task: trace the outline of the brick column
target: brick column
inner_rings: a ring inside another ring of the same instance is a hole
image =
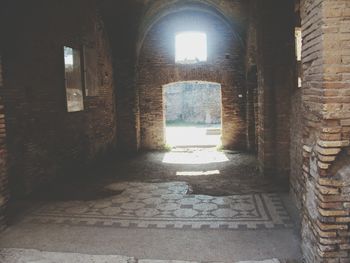
[[[304,159],[302,181],[304,185],[301,198],[303,204],[302,247],[306,262],[314,262],[341,263],[350,262],[350,234],[349,230],[350,216],[350,162],[349,149],[350,127],[350,13],[350,2],[346,0],[303,0],[301,6],[302,29],[303,35],[303,53],[302,57],[303,71],[303,100],[305,111],[305,119],[303,155]]]

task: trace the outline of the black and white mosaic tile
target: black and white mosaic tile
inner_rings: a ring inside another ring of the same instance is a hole
[[[189,186],[183,182],[157,183],[147,183],[127,182],[123,183],[112,184],[108,188],[115,190],[123,190],[122,194],[99,200],[89,201],[74,201],[45,203],[27,217],[27,222],[96,226],[104,226],[128,228],[162,228],[185,229],[236,229],[285,228],[292,227],[290,219],[278,195],[261,193],[255,194],[236,195],[221,197],[188,194]]]

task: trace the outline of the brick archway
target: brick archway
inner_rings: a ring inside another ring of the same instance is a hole
[[[215,17],[201,13],[185,13],[167,17],[154,26],[147,36],[141,51],[139,61],[138,90],[140,114],[140,148],[145,149],[159,149],[164,147],[163,85],[174,82],[195,80],[220,83],[222,88],[222,104],[223,134],[222,139],[224,147],[234,149],[246,149],[246,125],[245,114],[246,96],[243,71],[244,63],[244,54],[242,46],[230,27]],[[175,64],[174,34],[185,29],[203,31],[207,33],[208,39],[208,62],[192,65]]]

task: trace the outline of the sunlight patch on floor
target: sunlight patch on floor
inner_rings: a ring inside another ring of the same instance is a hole
[[[165,154],[163,159],[163,163],[176,164],[201,164],[220,163],[229,161],[229,160],[226,155],[222,152],[217,151],[214,147],[213,149],[201,149],[190,151],[180,151],[176,150],[169,152]]]

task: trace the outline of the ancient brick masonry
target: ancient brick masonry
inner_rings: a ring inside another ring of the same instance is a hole
[[[350,134],[350,95],[349,91],[350,73],[350,2],[345,0],[304,0],[301,6],[302,29],[303,35],[303,98],[305,110],[305,119],[303,155],[304,159],[302,183],[304,189],[301,193],[304,215],[302,228],[304,256],[307,262],[350,262],[350,233],[349,229],[350,217],[349,195],[350,179],[349,142]]]
[[[134,154],[139,150],[140,144],[140,134],[138,94],[136,85],[137,73],[137,57],[136,53],[137,47],[137,42],[143,5],[142,1],[125,1],[106,0],[99,1],[101,10],[108,34],[112,47],[112,52],[114,69],[116,97],[117,118],[118,122],[117,129],[117,149],[122,154]]]
[[[255,1],[250,1],[249,10],[249,22],[247,30],[246,53],[245,69],[246,75],[246,81],[247,103],[246,109],[247,131],[247,149],[256,153],[258,152],[258,137],[259,129],[258,122],[259,124],[258,97],[257,68],[257,26],[257,5]]]
[[[48,1],[36,0],[30,3],[23,1],[11,1],[9,8],[6,12],[8,23],[12,23],[11,31],[5,32],[8,36],[4,46],[5,50],[3,59],[5,84],[3,93],[6,113],[6,120],[8,136],[7,141],[9,160],[9,173],[11,197],[29,193],[42,185],[64,176],[69,176],[86,167],[115,145],[116,125],[113,74],[109,43],[104,29],[104,25],[98,13],[95,1],[60,1],[55,3]],[[67,113],[66,101],[63,56],[63,45],[82,50],[82,45],[95,51],[94,56],[91,60],[97,62],[98,71],[95,71],[97,82],[97,96],[84,96],[84,111]]]
[[[299,75],[298,72],[301,72],[301,64],[298,60],[295,68],[299,69],[295,73],[295,87],[292,91],[291,96],[291,105],[290,128],[290,167],[291,165],[290,174],[290,194],[296,206],[300,209],[302,206],[302,201],[299,194],[303,192],[303,185],[300,166],[301,168],[303,164],[303,146],[302,142],[304,121],[304,112],[302,100],[302,90],[297,83]],[[294,11],[295,15],[295,27],[299,28],[301,27],[300,10],[300,0],[295,0],[295,7]]]
[[[11,190],[11,196],[26,195],[44,184],[80,171],[116,145],[118,137],[118,149],[124,154],[128,151],[137,152],[140,146],[145,149],[158,149],[164,147],[164,85],[174,82],[199,80],[220,83],[222,88],[223,145],[230,148],[256,151],[262,172],[267,175],[290,176],[292,194],[302,212],[302,245],[305,262],[343,263],[350,262],[350,25],[350,0],[301,0],[300,6],[303,46],[302,62],[303,74],[302,88],[297,90],[295,70],[293,0],[162,1],[64,0],[57,1],[35,0],[11,0],[0,18],[10,24],[0,45],[0,169],[0,229],[3,225],[4,214]],[[92,60],[98,63],[96,75],[98,95],[84,97],[84,111],[68,113],[66,107],[63,59],[63,45],[79,49],[83,46],[93,49],[96,55]],[[208,62],[194,65],[179,65],[175,63],[174,34],[183,30],[199,30],[208,32]],[[109,39],[114,47],[112,55]],[[105,24],[110,28],[107,35]],[[187,2],[193,3],[188,9]]]
[[[194,13],[187,13],[176,16],[170,16],[159,22],[151,29],[144,42],[139,61],[139,77],[137,82],[139,91],[140,109],[141,147],[145,149],[158,149],[163,147],[165,143],[164,136],[164,116],[163,85],[179,81],[191,81],[196,80],[220,83],[222,87],[222,137],[223,145],[228,148],[246,149],[245,97],[244,76],[244,56],[243,47],[233,31],[222,21],[214,16]],[[176,32],[193,30],[207,32],[208,38],[208,62],[192,65],[181,65],[175,64],[175,58],[174,39]]]
[[[0,56],[0,90],[1,94],[0,99],[0,232],[4,228],[5,224],[5,216],[8,200],[8,181],[6,169],[7,156],[7,152],[5,142],[6,135],[5,126],[4,108],[3,104],[2,93],[4,83],[3,80],[2,64],[1,53]]]
[[[290,128],[289,124],[290,108],[290,94],[294,87],[295,83],[293,74],[295,62],[294,39],[294,22],[292,14],[293,6],[290,1],[279,1],[267,0],[265,1],[256,1],[257,7],[257,51],[258,95],[258,107],[259,115],[257,119],[258,155],[261,170],[264,174],[285,177],[289,175],[290,165],[290,157],[289,153],[290,141]]]

